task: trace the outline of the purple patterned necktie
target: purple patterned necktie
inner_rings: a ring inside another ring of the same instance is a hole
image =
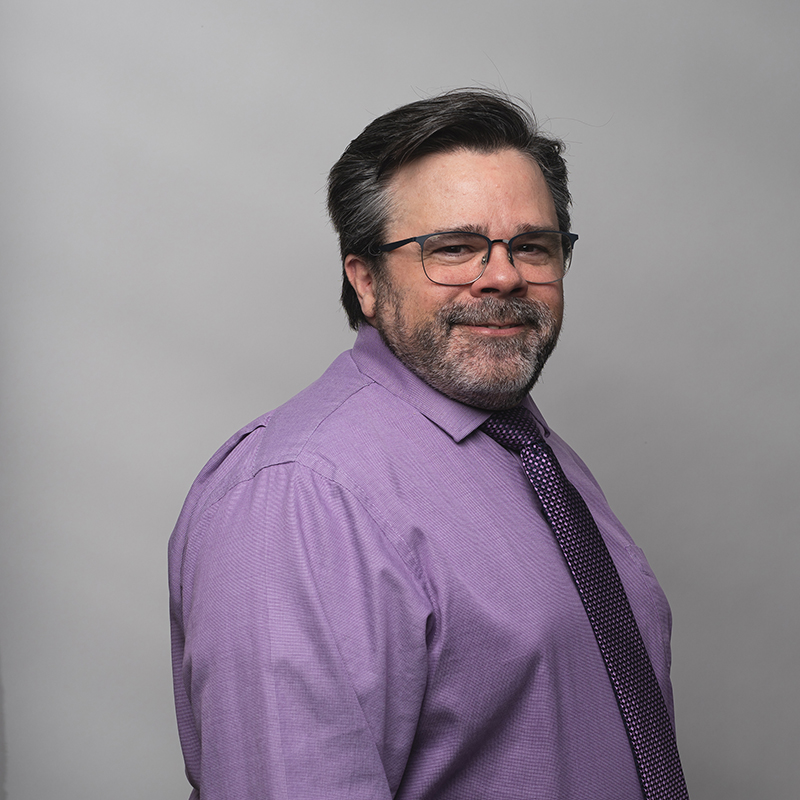
[[[480,428],[504,447],[520,455],[524,469],[541,502],[544,513],[562,550],[591,624],[608,672],[628,735],[646,800],[689,800],[674,733],[664,700],[621,580],[589,509],[579,493],[566,477],[551,449],[539,432],[532,414],[522,406],[494,413]]]

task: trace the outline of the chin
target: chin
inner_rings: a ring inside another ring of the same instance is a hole
[[[470,348],[459,346],[452,347],[434,370],[425,370],[426,375],[419,374],[425,380],[446,395],[468,405],[489,410],[498,410],[513,407],[521,403],[534,386],[557,341],[557,333],[543,339],[538,338],[533,342],[522,342],[510,340],[494,340],[487,343],[488,347]]]
[[[471,406],[488,410],[499,410],[514,407],[520,404],[525,398],[537,381],[539,374],[538,369],[535,374],[522,378],[498,380],[496,376],[479,380],[471,379],[452,382],[446,386],[433,386],[440,391],[453,399]]]

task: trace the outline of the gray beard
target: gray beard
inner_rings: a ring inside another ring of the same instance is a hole
[[[450,303],[441,308],[432,320],[412,327],[406,324],[402,311],[402,297],[384,283],[378,290],[376,300],[376,325],[384,341],[397,358],[425,382],[452,399],[482,409],[495,410],[517,406],[533,387],[558,340],[560,325],[547,305],[540,301],[515,298],[500,300],[490,296],[470,304]],[[523,324],[529,327],[526,336],[510,338],[486,338],[478,344],[452,338],[453,327],[457,325],[481,324],[489,321],[496,325]]]

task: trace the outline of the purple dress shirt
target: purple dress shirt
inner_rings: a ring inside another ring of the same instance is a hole
[[[448,399],[415,376],[389,352],[374,329],[363,327],[352,350],[341,355],[320,379],[283,406],[248,425],[218,451],[193,485],[170,542],[170,582],[174,672],[178,725],[193,797],[202,800],[382,800],[393,797],[405,800],[640,800],[642,795],[624,726],[595,638],[569,572],[518,459],[477,428],[490,414]],[[610,510],[590,471],[544,421],[530,399],[526,400],[567,475],[588,503],[620,574],[671,714],[669,606],[643,555]]]

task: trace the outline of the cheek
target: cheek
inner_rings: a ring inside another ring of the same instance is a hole
[[[421,286],[417,284],[393,286],[392,297],[393,304],[399,309],[406,320],[413,323],[421,323],[432,319],[440,312],[442,308],[454,302],[468,302],[469,298],[461,297],[462,292],[451,287],[445,287],[434,284],[426,280],[426,285]]]
[[[388,313],[399,316],[406,325],[417,326],[422,325],[433,320],[442,308],[452,303],[468,304],[473,301],[469,286],[453,287],[435,284],[426,277],[418,260],[407,260],[398,258],[386,264],[384,271],[376,282],[376,294],[384,316]]]
[[[546,304],[560,324],[562,318],[564,304],[562,287],[561,283],[543,286],[532,286],[528,296]]]

